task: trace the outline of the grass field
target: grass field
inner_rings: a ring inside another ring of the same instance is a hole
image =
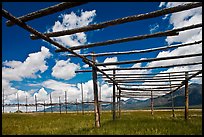
[[[71,134],[82,135],[202,135],[202,110],[189,110],[189,119],[186,121],[184,118],[184,110],[175,110],[176,117],[174,119],[170,110],[162,111],[161,110],[155,111],[153,116],[151,116],[150,111],[145,111],[140,110],[136,111],[127,111],[121,113],[121,117],[112,122],[112,114],[109,112],[103,112],[101,115],[101,128],[95,128],[94,117],[94,113],[86,113],[83,115],[80,113],[61,113],[63,114],[55,113],[32,113],[28,114],[24,113],[17,114],[13,113],[8,113],[2,114],[2,134],[5,135],[52,135],[50,134],[59,135],[66,135]]]

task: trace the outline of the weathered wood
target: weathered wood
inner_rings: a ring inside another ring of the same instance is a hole
[[[161,37],[168,36],[174,36],[180,34],[177,32],[179,32],[183,31],[197,28],[202,27],[202,23],[194,25],[192,25],[176,29],[164,31],[162,32],[157,32],[152,34],[148,34],[136,36],[123,38],[112,40],[105,41],[101,42],[98,42],[90,44],[75,46],[68,48],[72,50],[77,50],[87,48],[91,48],[95,47],[111,45],[113,44],[127,42],[131,41],[140,40],[151,38]],[[65,52],[68,50],[60,49],[58,50],[55,51],[57,52]]]
[[[151,115],[153,115],[153,94],[151,90]]]
[[[101,69],[103,71],[112,71],[113,69],[116,70],[140,70],[149,69],[164,68],[176,67],[181,66],[188,66],[202,64],[202,62],[198,62],[194,63],[187,63],[179,64],[169,65],[163,66],[149,67],[139,67],[129,68],[131,67],[125,68],[115,68]],[[92,70],[79,70],[75,71],[75,73],[88,72],[92,72]],[[126,74],[127,75],[132,75],[128,73],[127,73]],[[123,75],[126,75],[124,74],[120,74]],[[117,75],[121,75],[119,74],[117,74]],[[131,74],[133,75],[135,75],[135,74]],[[162,74],[164,74],[163,72]]]
[[[83,105],[84,107],[83,102],[83,86],[81,82],[81,95],[82,99],[81,104],[82,113],[84,116],[84,108]]]
[[[174,108],[174,104],[173,93],[171,93],[171,97],[172,107],[172,116],[175,117]],[[172,91],[171,78],[170,74],[171,75],[169,72],[169,79],[170,89],[170,93]]]
[[[18,93],[17,91],[17,96],[18,108],[18,114],[19,112],[19,98]]]
[[[167,92],[170,90],[168,89],[159,89],[161,90],[157,89],[145,88],[131,88],[121,87],[121,90],[126,91],[124,90],[129,91],[147,91],[160,92]]]
[[[162,50],[166,50],[168,49],[182,47],[187,46],[194,45],[202,43],[202,40],[198,41],[197,41],[189,43],[182,44],[170,45],[165,46],[161,47],[151,48],[151,49],[135,50],[128,51],[118,52],[113,52],[99,53],[93,55],[97,57],[107,56],[112,55],[110,56],[117,55],[122,55],[133,54],[146,53]],[[88,56],[92,56],[92,54],[90,53],[86,54],[79,54],[86,57]],[[72,57],[76,57],[76,56],[72,54],[68,54],[67,56]]]
[[[52,104],[52,97],[50,92],[50,103],[51,109],[51,113],[53,113]]]
[[[185,121],[186,120],[188,119],[188,115],[189,101],[189,95],[188,82],[188,72],[185,72],[185,78],[186,76],[185,85],[185,115],[184,113],[185,117]]]
[[[45,113],[45,99],[44,101],[44,115]]]
[[[113,120],[117,119],[116,118],[116,112],[115,109],[116,111],[115,104],[115,96],[116,98],[115,93],[115,84],[113,82],[113,101],[112,108],[113,116]],[[113,70],[113,80],[115,80],[115,76],[114,78],[115,74],[115,70]]]
[[[181,83],[177,88],[166,94],[167,95],[172,93],[176,91],[182,87],[184,85],[185,85],[186,82],[184,81],[188,81],[193,78],[202,73],[202,70],[199,70],[199,71],[193,74],[192,76],[188,77],[183,81]],[[187,73],[186,71],[185,73]]]
[[[26,97],[26,114],[27,112],[27,105],[28,107],[27,102],[27,94]]]
[[[67,115],[67,92],[65,90],[65,101],[66,113]]]
[[[3,110],[3,114],[4,112],[4,88],[3,90],[3,95],[2,93],[3,97],[3,105],[2,103]]]
[[[94,97],[94,104],[95,118],[95,125],[98,129],[100,126],[100,113],[98,99],[98,93],[97,78],[97,71],[95,67],[92,67],[92,75],[93,83]],[[95,66],[95,61],[96,61],[94,56],[93,55],[92,59],[94,63]]]
[[[23,22],[26,22],[32,20],[48,15],[53,14],[57,12],[59,12],[73,7],[78,6],[85,3],[86,2],[62,2],[62,3],[52,6],[51,6],[47,8],[42,9],[28,14],[17,18]],[[8,26],[13,26],[15,23],[11,21],[7,21],[6,24]]]
[[[117,84],[121,87],[122,86],[152,86],[150,87],[154,86],[158,86],[159,89],[161,85],[161,87],[168,86],[169,89],[169,84],[123,84],[119,83]],[[181,84],[171,84],[175,86],[176,86],[176,87],[180,85]]]
[[[191,57],[202,56],[202,53],[198,53],[196,54],[192,54],[184,55],[174,56],[166,57],[152,58],[145,59],[135,60],[126,61],[116,62],[111,62],[101,63],[97,63],[96,66],[101,66],[116,65],[128,64],[137,63],[147,62],[154,61],[167,60],[172,59],[187,58]]]
[[[121,118],[121,89],[119,89],[119,118]]]
[[[35,99],[36,111],[37,113],[37,96],[35,94]]]
[[[61,113],[61,104],[60,95],[59,97],[59,103],[60,115]]]
[[[43,34],[49,37],[56,37],[66,35],[75,34],[73,33],[83,32],[87,31],[101,29],[110,26],[121,24],[129,22],[142,20],[156,17],[172,13],[177,12],[178,12],[194,8],[202,6],[202,5],[201,1],[200,3],[191,3],[177,6],[168,8],[166,8],[159,10],[143,14],[135,15],[126,17],[113,20],[105,22],[98,24],[94,24],[87,26],[73,29],[69,30],[65,30],[56,32],[47,33]],[[38,37],[30,35],[32,39],[37,39]]]

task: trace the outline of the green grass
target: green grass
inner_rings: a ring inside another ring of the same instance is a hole
[[[202,135],[202,110],[189,110],[189,119],[186,121],[184,118],[184,114],[183,110],[176,110],[176,118],[172,118],[171,111],[154,111],[154,115],[152,117],[149,111],[144,111],[122,112],[121,115],[121,119],[118,118],[114,121],[112,121],[112,114],[109,112],[103,112],[101,115],[101,128],[95,128],[94,117],[94,113],[86,113],[83,115],[80,113],[67,113],[69,114],[61,113],[63,114],[55,113],[46,113],[20,114],[9,113],[2,114],[2,134],[5,135],[52,135],[50,134],[59,135],[77,134],[89,135],[93,134],[94,135],[100,134],[101,135],[159,135]]]

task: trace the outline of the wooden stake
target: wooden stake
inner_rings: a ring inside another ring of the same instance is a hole
[[[169,72],[169,76],[170,90],[171,94],[172,106],[172,116],[175,117],[174,106],[173,93],[171,92],[172,90],[171,81],[170,77],[170,73]]]
[[[44,101],[44,115],[45,113],[45,99]]]
[[[189,97],[188,84],[188,72],[185,72],[186,81],[185,82],[185,120],[189,119],[188,118],[188,113],[189,101]]]
[[[116,109],[115,106],[115,84],[113,82],[113,97],[112,108],[113,116],[113,120],[117,119],[116,118],[115,109]],[[113,70],[113,80],[115,80],[115,70]]]
[[[26,114],[27,112],[27,95],[26,97]]]
[[[121,118],[121,90],[119,88],[119,118]]]
[[[61,106],[60,95],[59,97],[59,103],[60,115],[61,113]]]
[[[35,99],[36,111],[37,113],[37,98],[35,94]]]
[[[3,114],[4,112],[4,88],[3,90]]]
[[[19,112],[19,98],[18,93],[17,91],[17,96],[18,108],[18,114]]]
[[[94,96],[94,104],[95,118],[95,125],[96,127],[100,127],[100,113],[98,99],[98,93],[97,78],[97,71],[95,67],[95,62],[96,60],[94,56],[92,56],[92,59],[94,63],[93,65],[94,65],[92,68],[92,74],[93,82]]]
[[[66,109],[66,115],[67,113],[67,92],[65,90],[65,103],[66,107],[65,105]]]
[[[82,109],[82,113],[84,116],[84,112],[83,101],[83,86],[81,82],[81,89],[82,95],[81,93],[82,97],[81,105]]]
[[[153,92],[151,90],[151,115],[153,115]]]
[[[51,109],[51,113],[53,113],[52,106],[52,101],[51,92],[50,94],[50,101]]]

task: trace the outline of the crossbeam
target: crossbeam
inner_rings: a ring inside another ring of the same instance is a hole
[[[167,60],[172,59],[187,58],[191,57],[202,56],[202,53],[199,53],[195,54],[190,54],[186,55],[174,56],[167,57],[153,58],[144,59],[136,60],[125,61],[117,62],[111,62],[101,63],[97,63],[96,66],[101,66],[116,65],[128,64],[137,63],[147,62],[154,61]]]
[[[70,47],[71,50],[77,50],[81,49],[97,47],[101,46],[110,45],[118,43],[128,42],[130,41],[141,40],[151,38],[161,37],[168,36],[174,36],[179,34],[178,32],[184,31],[197,28],[202,27],[202,23],[198,23],[200,24],[192,25],[184,27],[171,30],[164,31],[162,32],[152,33],[154,34],[148,34],[136,36],[123,38],[101,42],[91,43],[93,44],[82,45]],[[57,49],[56,52],[66,52],[66,50],[62,49]]]
[[[81,5],[86,3],[88,2],[62,2],[62,3],[52,6],[51,6],[47,8],[42,9],[28,14],[17,18],[23,22],[26,22],[32,20],[45,16],[56,13],[57,12],[59,12],[73,7]],[[7,27],[8,26],[12,26],[16,24],[10,20],[6,22]]]
[[[100,29],[110,26],[121,24],[129,22],[142,20],[152,18],[157,17],[168,14],[176,12],[178,12],[195,8],[202,6],[202,2],[198,2],[200,3],[192,3],[181,5],[176,6],[174,7],[166,8],[159,10],[143,14],[130,16],[113,20],[105,22],[98,24],[94,24],[87,26],[73,29],[69,30],[60,31],[56,32],[47,33],[43,34],[49,37],[55,37],[67,35],[74,34],[79,32],[83,32]],[[33,39],[37,39],[40,37],[31,34],[31,38]]]

